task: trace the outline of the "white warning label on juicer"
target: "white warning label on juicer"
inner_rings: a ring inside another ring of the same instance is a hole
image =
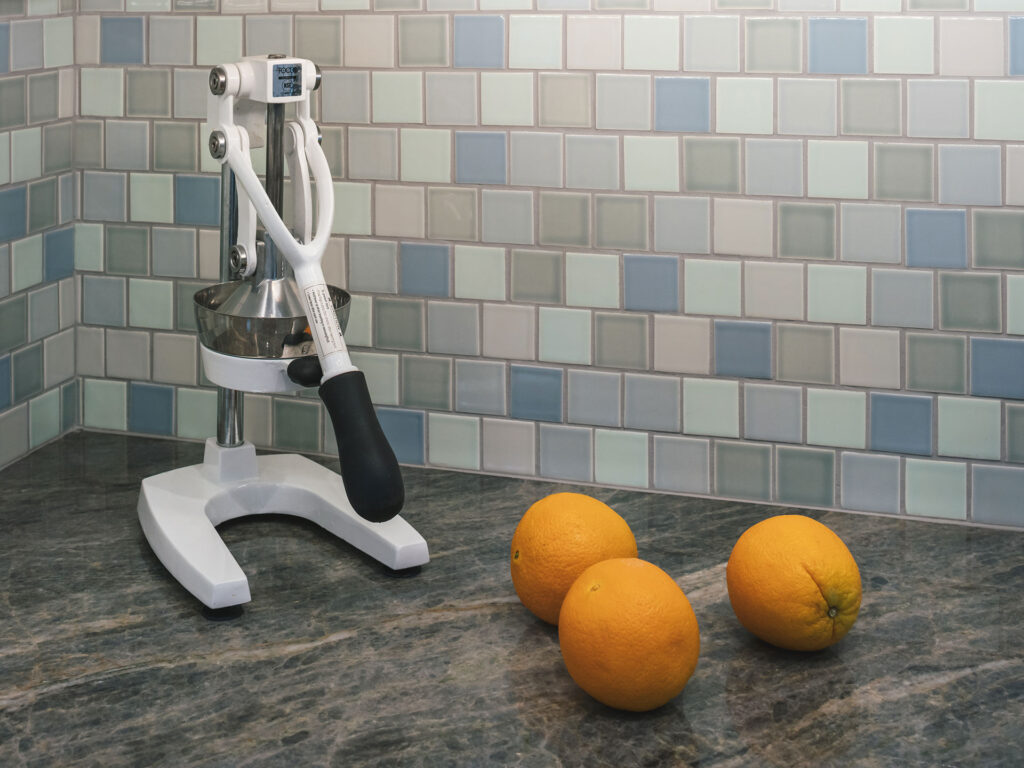
[[[307,307],[307,319],[316,345],[322,358],[332,353],[346,350],[341,328],[336,315],[328,288],[324,283],[305,288],[305,295]]]

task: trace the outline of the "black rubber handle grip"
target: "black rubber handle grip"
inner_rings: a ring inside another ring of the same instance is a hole
[[[361,371],[355,370],[332,377],[320,386],[319,393],[332,420],[338,445],[342,479],[349,499],[355,511],[363,518],[372,522],[384,522],[399,514],[404,502],[404,486],[398,462],[379,424],[370,397],[365,377]]]

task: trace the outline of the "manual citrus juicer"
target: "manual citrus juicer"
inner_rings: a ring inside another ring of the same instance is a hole
[[[211,70],[208,110],[210,152],[221,164],[221,283],[196,292],[194,302],[204,373],[218,388],[217,437],[207,439],[203,463],[144,478],[137,509],[143,532],[157,557],[182,585],[211,610],[237,606],[250,600],[249,582],[216,531],[216,524],[247,515],[277,513],[307,518],[395,571],[421,565],[429,560],[426,542],[399,514],[405,498],[399,465],[377,420],[364,376],[352,363],[343,336],[351,299],[345,291],[326,284],[320,263],[331,233],[334,209],[333,181],[310,110],[311,93],[320,86],[320,72],[312,61],[269,54],[219,66]],[[333,423],[339,451],[341,476],[305,457],[289,454],[256,456],[255,447],[242,437],[243,393],[288,393],[316,385]],[[294,198],[294,235],[282,220],[284,159],[288,162]],[[250,150],[266,144],[266,189],[252,166]],[[316,230],[313,234],[313,195],[310,172],[316,186]],[[296,118],[285,120],[285,105],[294,103]],[[261,243],[257,238],[257,219],[266,230]]]

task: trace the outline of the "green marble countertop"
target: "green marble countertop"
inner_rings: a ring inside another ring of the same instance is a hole
[[[431,563],[400,577],[303,520],[279,517],[241,519],[221,526],[222,536],[248,577],[254,598],[235,621],[211,622],[149,551],[135,513],[140,478],[201,460],[201,445],[77,432],[0,473],[0,766],[687,766],[985,766],[1020,766],[1024,760],[1024,534],[850,514],[810,512],[844,538],[860,565],[865,591],[860,619],[844,641],[820,653],[800,654],[773,649],[744,632],[731,613],[725,587],[725,561],[742,530],[781,508],[602,489],[581,489],[609,503],[631,524],[642,556],[668,571],[686,591],[700,622],[703,652],[685,692],[660,710],[640,715],[608,710],[577,688],[562,665],[555,631],[519,605],[508,575],[508,543],[521,514],[537,499],[567,485],[406,468],[407,503],[404,515],[430,543]]]

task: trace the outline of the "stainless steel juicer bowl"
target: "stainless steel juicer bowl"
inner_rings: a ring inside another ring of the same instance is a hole
[[[224,303],[235,304],[239,293],[250,289],[249,284],[242,281],[231,281],[214,285],[196,292],[194,296],[194,307],[199,339],[203,345],[218,353],[240,357],[276,359],[298,357],[316,353],[309,342],[308,321],[304,314],[287,313],[283,316],[266,316],[237,314],[225,310]],[[327,286],[341,327],[345,331],[350,310],[351,297],[347,292],[335,286]],[[256,294],[257,286],[251,288]]]

